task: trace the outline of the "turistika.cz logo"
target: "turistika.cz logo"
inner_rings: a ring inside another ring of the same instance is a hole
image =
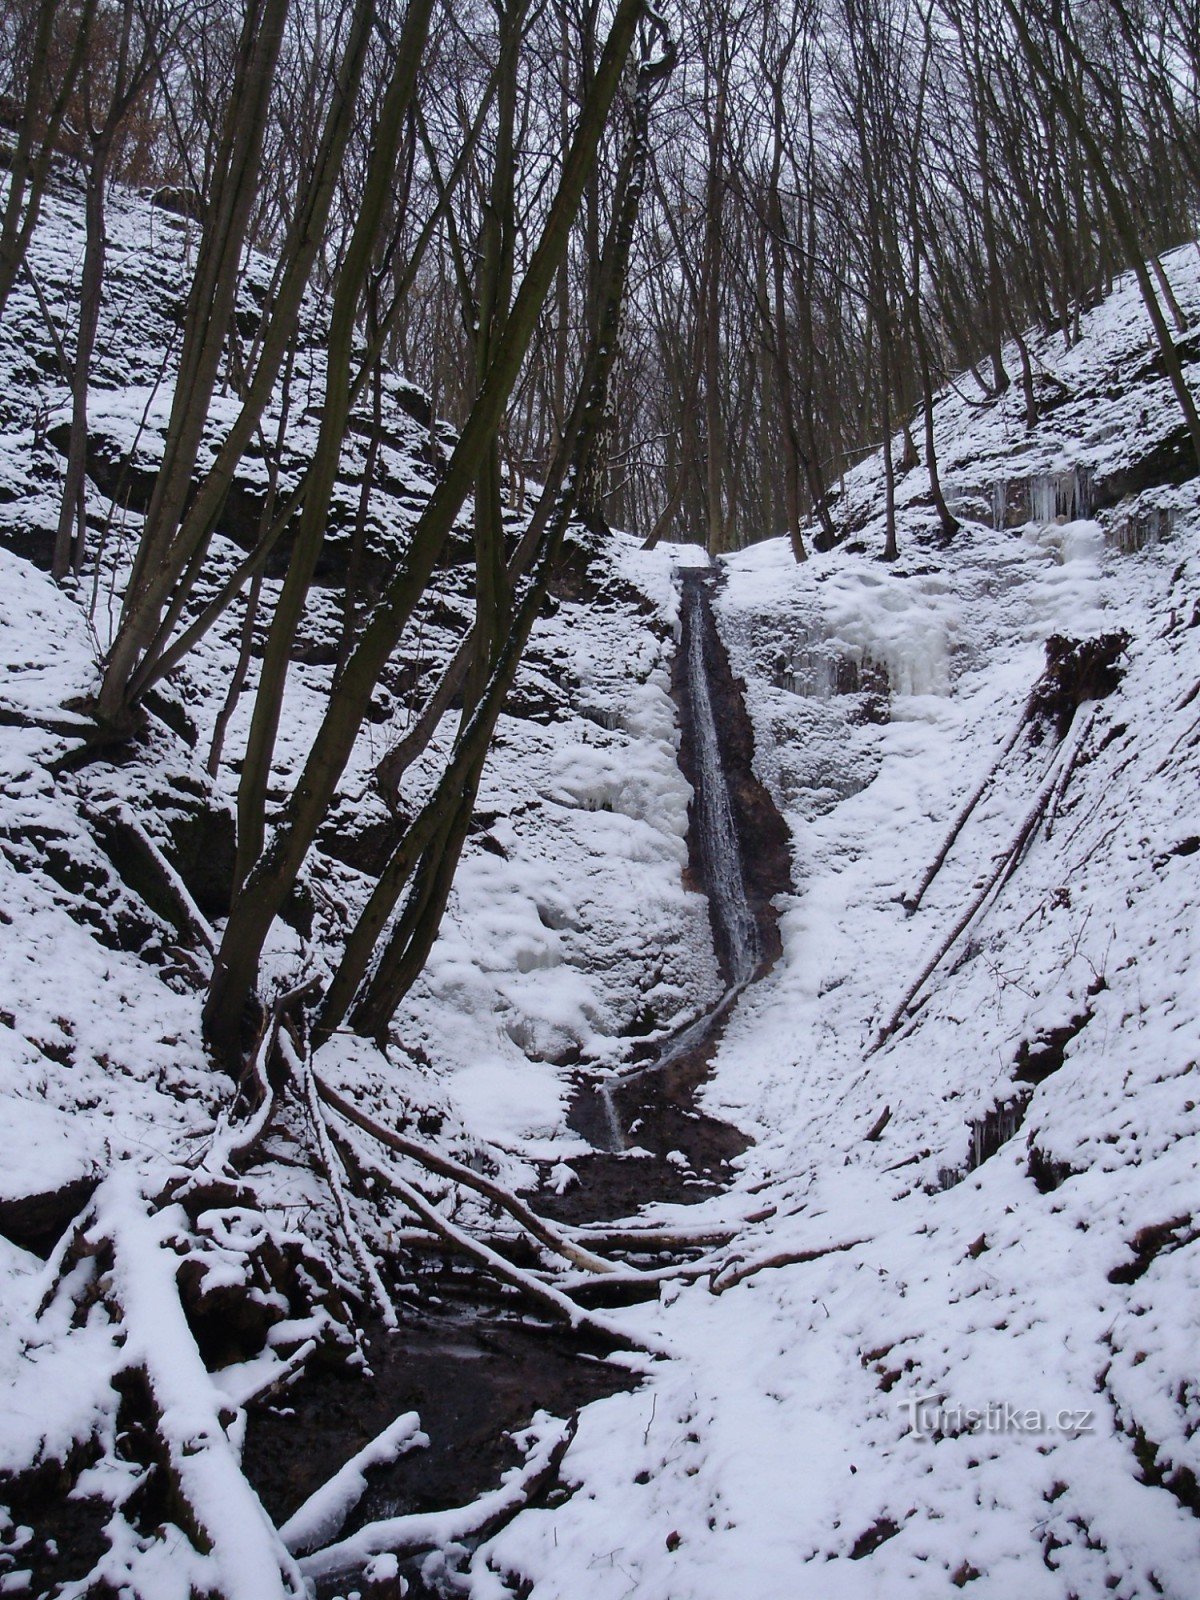
[[[909,1436],[938,1438],[952,1437],[965,1434],[1057,1434],[1075,1436],[1091,1432],[1094,1425],[1094,1410],[1087,1408],[1064,1408],[1052,1410],[1017,1405],[1011,1402],[992,1402],[974,1407],[952,1404],[935,1394],[906,1398],[898,1402],[898,1408],[907,1418]]]

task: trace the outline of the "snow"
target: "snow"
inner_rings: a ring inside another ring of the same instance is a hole
[[[1163,492],[1176,514],[1168,540],[1127,556],[1109,535],[1129,513],[1001,531],[970,522],[945,552],[927,542],[919,469],[902,488],[899,563],[883,568],[877,515],[861,541],[797,568],[780,540],[728,559],[719,617],[755,721],[758,768],[791,825],[797,893],[781,906],[784,958],[740,1003],[720,1048],[704,1108],[750,1127],[758,1138],[730,1195],[778,1208],[732,1245],[714,1283],[684,1284],[644,1319],[677,1342],[682,1354],[638,1391],[589,1407],[563,1469],[576,1490],[566,1506],[518,1518],[475,1561],[533,1577],[534,1600],[577,1594],[671,1600],[744,1593],[765,1597],[939,1595],[1194,1595],[1200,1566],[1200,1533],[1187,1488],[1200,1465],[1193,1329],[1200,1306],[1196,1054],[1200,1006],[1195,929],[1196,707],[1200,504],[1194,483]],[[1027,810],[1053,749],[1019,745],[978,807],[915,917],[899,904],[1017,720],[1051,632],[1080,636],[1124,627],[1133,635],[1119,692],[1100,704],[1058,815],[933,979],[913,1021],[880,1053],[864,1054],[876,1028]],[[1096,407],[1099,369],[1128,370],[1142,312],[1126,283],[1054,366],[1080,402],[1054,414],[1055,441],[1017,433],[1010,398],[983,415],[943,401],[938,428],[947,460],[979,485],[1087,461],[1110,471],[1145,448],[1155,422],[1115,427],[1120,405],[1168,415],[1160,391]],[[1089,1011],[1060,1068],[1037,1085],[1016,1081],[1017,1048]],[[1020,1129],[965,1177],[976,1122],[1015,1097],[1030,1097]],[[865,716],[869,694],[835,692],[838,657],[887,669],[887,722]],[[1198,302],[1195,255],[1167,261],[1193,316]],[[846,482],[850,502],[877,506],[878,463]],[[940,1406],[938,1434],[909,1429],[917,1403]],[[1175,1224],[1157,1253],[1135,1253],[1141,1231]],[[1060,1164],[1058,1186],[1038,1190],[1036,1161]],[[1018,1425],[1035,1410],[1046,1432]]]
[[[715,610],[755,727],[758,771],[791,828],[795,893],[780,900],[781,960],[737,1000],[701,1103],[755,1138],[729,1191],[693,1207],[656,1206],[662,1224],[736,1230],[705,1274],[607,1318],[671,1359],[650,1362],[640,1388],[587,1406],[561,1468],[569,1498],[523,1512],[471,1556],[470,1592],[492,1597],[505,1571],[527,1579],[533,1600],[943,1596],[1194,1596],[1200,1571],[1200,1403],[1193,1335],[1200,1312],[1196,785],[1200,499],[1194,479],[1060,521],[992,528],[995,483],[1027,484],[1032,509],[1050,511],[1046,476],[1089,466],[1098,492],[1175,428],[1168,387],[1146,369],[1147,331],[1135,287],[1123,280],[1070,351],[1047,339],[1033,353],[1069,394],[1031,435],[1015,390],[985,409],[950,391],[938,408],[944,479],[954,504],[979,511],[946,549],[937,544],[923,468],[900,479],[899,562],[883,566],[879,460],[848,475],[839,512],[856,531],[850,542],[797,568],[784,541],[766,541],[725,562]],[[160,1329],[162,1349],[127,1347],[105,1314],[67,1326],[67,1291],[98,1269],[85,1257],[35,1324],[52,1269],[0,1239],[1,1471],[66,1454],[84,1420],[112,1427],[114,1374],[139,1358],[156,1373],[202,1500],[235,1524],[247,1566],[219,1575],[229,1592],[264,1597],[288,1580],[263,1512],[236,1470],[237,1425],[222,1423],[267,1372],[249,1364],[206,1375],[168,1290],[175,1208],[147,1209],[148,1178],[201,1157],[230,1089],[206,1064],[198,1024],[204,955],[128,884],[102,846],[94,819],[121,809],[165,857],[176,806],[228,804],[233,777],[204,778],[204,755],[235,653],[238,616],[207,639],[171,690],[199,733],[194,752],[155,722],[143,763],[60,770],[111,621],[135,511],[105,556],[97,592],[60,593],[32,561],[53,518],[58,456],[42,438],[64,394],[27,353],[47,345],[31,296],[19,285],[0,342],[0,541],[0,1091],[6,1128],[0,1201],[115,1172],[101,1193],[107,1224],[127,1242],[111,1279]],[[707,563],[697,546],[645,551],[619,533],[571,552],[601,603],[564,599],[543,619],[484,778],[474,829],[428,969],[401,1009],[388,1049],[338,1033],[316,1062],[325,1082],[508,1182],[567,1189],[585,1144],[565,1124],[574,1073],[628,1061],[627,1027],[648,1000],[661,1036],[720,993],[705,900],[685,885],[687,806],[668,671],[679,625],[678,569]],[[1053,634],[1087,635],[1129,631],[1122,685],[1078,729],[1081,756],[1054,815],[935,972],[897,1035],[869,1055],[876,1032],[1016,831],[1050,770],[1054,739],[1023,739],[1005,759],[914,916],[901,905],[1016,723]],[[312,930],[276,929],[266,974],[280,989],[330,969],[333,933],[370,884],[347,840],[388,819],[370,775],[453,647],[469,607],[469,573],[459,560],[402,657],[345,775],[340,819],[309,868]],[[187,232],[120,195],[113,202],[114,288],[98,355],[97,430],[152,463],[164,405],[151,352],[167,325]],[[294,1113],[274,1127],[254,1183],[273,1229],[295,1218],[351,1279],[327,1193],[307,1166]],[[282,795],[304,754],[332,670],[317,657],[291,673],[273,783]],[[214,1576],[124,1528],[105,1561],[162,1600]],[[34,248],[51,305],[67,305],[78,248],[78,199],[54,195]],[[375,1577],[389,1583],[388,1537],[461,1537],[469,1518],[452,1511],[361,1536],[354,1548],[299,1564],[308,1577],[376,1553]],[[419,496],[427,432],[398,415],[388,471]],[[1186,315],[1200,319],[1200,271],[1191,247],[1165,260]],[[404,804],[420,803],[455,730],[453,713],[404,785]],[[387,552],[403,548],[412,508],[401,492],[380,498]],[[1019,1074],[1055,1030],[1066,1030],[1063,1063],[1036,1082]],[[384,1245],[395,1215],[360,1205],[355,1220],[370,1244]],[[305,637],[326,638],[338,608],[319,591]],[[1131,550],[1128,528],[1161,511],[1167,535]],[[560,1435],[543,1422],[529,1437],[535,1465]],[[232,532],[213,545],[221,573],[239,556]],[[235,1277],[239,1233],[212,1252]],[[241,751],[246,702],[230,726],[226,755]],[[964,1411],[1004,1421],[964,1431]],[[519,1473],[494,1502],[516,1504]]]
[[[279,1530],[282,1541],[294,1553],[315,1549],[330,1542],[341,1530],[349,1514],[362,1498],[367,1486],[366,1474],[371,1468],[390,1464],[402,1453],[428,1444],[428,1437],[420,1432],[418,1415],[408,1411],[399,1417],[348,1462],[295,1512]]]

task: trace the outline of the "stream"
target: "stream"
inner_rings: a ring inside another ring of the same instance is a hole
[[[660,1043],[647,1058],[635,1060],[603,1080],[581,1082],[570,1112],[570,1125],[591,1142],[596,1153],[571,1162],[579,1180],[560,1200],[539,1203],[559,1220],[582,1222],[624,1217],[650,1201],[696,1201],[729,1181],[729,1164],[748,1144],[739,1131],[699,1110],[694,1101],[726,1022],[743,991],[772,965],[781,949],[772,897],[792,889],[787,827],[753,770],[753,733],[744,702],[714,621],[710,595],[716,576],[708,569],[684,569],[681,578],[681,636],[675,659],[672,685],[681,724],[680,766],[693,788],[688,834],[690,876],[707,895],[713,940],[725,987],[717,1001]]]
[[[749,1141],[739,1130],[698,1109],[694,1101],[726,1022],[743,991],[769,968],[781,949],[772,898],[791,889],[789,840],[785,824],[753,772],[753,734],[741,693],[715,625],[710,596],[716,574],[703,568],[682,573],[681,632],[671,683],[681,726],[680,766],[693,788],[688,834],[690,878],[708,897],[714,944],[725,987],[717,1002],[654,1045],[639,1040],[629,1064],[603,1080],[580,1078],[569,1113],[570,1125],[594,1147],[570,1163],[578,1179],[562,1194],[538,1193],[534,1208],[558,1220],[579,1223],[630,1217],[648,1202],[695,1202],[723,1187]],[[401,1326],[397,1332],[366,1326],[372,1381],[335,1369],[310,1374],[250,1421],[244,1458],[247,1474],[272,1516],[283,1519],[401,1411],[417,1409],[431,1444],[370,1475],[370,1485],[346,1532],[378,1518],[465,1503],[491,1487],[518,1456],[505,1435],[525,1425],[538,1407],[564,1417],[591,1400],[634,1385],[628,1370],[605,1360],[606,1350],[529,1314],[524,1301],[462,1262],[436,1256],[405,1270],[413,1291],[400,1298]],[[403,1565],[412,1598],[434,1594],[413,1563]]]

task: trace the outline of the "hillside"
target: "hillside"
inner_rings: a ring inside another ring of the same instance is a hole
[[[1199,1311],[1196,918],[1200,633],[1197,489],[1187,470],[1134,285],[1085,316],[1080,344],[1034,346],[1056,405],[1031,434],[1015,392],[989,409],[950,393],[937,413],[944,480],[966,525],[943,549],[919,468],[901,480],[900,561],[883,567],[879,460],[847,477],[843,502],[854,540],[798,569],[781,540],[728,559],[718,615],[754,719],[758,766],[792,830],[796,892],[782,909],[783,960],[740,1004],[720,1049],[704,1104],[755,1134],[722,1215],[773,1210],[714,1260],[711,1282],[682,1288],[653,1319],[680,1356],[648,1389],[592,1407],[565,1467],[583,1486],[566,1508],[516,1522],[491,1557],[538,1578],[535,1595],[656,1596],[833,1595],[1188,1596],[1200,1567],[1194,1328]],[[1118,687],[1066,720],[1037,722],[1000,761],[1056,635],[1084,639],[1125,632]],[[1017,860],[924,984],[883,1048],[877,1035],[1049,790],[1049,801]],[[904,910],[966,799],[991,778],[914,915]],[[1196,253],[1190,246],[1165,260],[1194,328],[1200,309]],[[1095,521],[1054,514],[1080,478],[1090,482]]]
[[[688,730],[675,663],[681,570],[706,564],[701,550],[576,529],[499,730],[444,927],[383,1048],[340,1031],[311,1066],[363,1113],[560,1216],[576,1248],[601,1247],[600,1227],[654,1194],[639,1223],[676,1236],[669,1254],[626,1243],[642,1303],[602,1309],[585,1333],[627,1346],[563,1454],[545,1417],[525,1439],[533,1505],[503,1525],[423,1524],[427,1592],[669,1600],[735,1594],[1077,1596],[1191,1596],[1200,1569],[1197,1160],[1196,771],[1200,734],[1200,503],[1133,285],[1123,279],[1072,347],[1033,342],[1045,415],[1030,432],[1017,390],[985,407],[965,377],[937,409],[943,481],[964,526],[943,544],[919,466],[900,479],[899,562],[883,565],[879,459],[848,474],[836,509],[848,539],[799,567],[781,539],[724,560],[711,605],[749,716],[755,774],[790,832],[792,892],[776,896],[780,952],[713,1030],[711,1074],[666,1137],[649,1125],[597,1162],[578,1093],[649,1060],[725,992],[689,829]],[[303,1094],[287,1082],[232,1179],[232,1085],[205,1060],[199,1010],[232,875],[232,801],[248,696],[233,711],[214,778],[207,757],[240,649],[240,613],[212,632],[154,704],[141,742],[112,759],[76,760],[165,414],[153,391],[188,243],[182,222],[129,195],[113,201],[111,285],[92,409],[93,481],[117,499],[95,573],[63,591],[46,576],[65,395],[40,307],[22,284],[0,335],[0,764],[0,1086],[7,1139],[0,1169],[0,1301],[4,1315],[0,1585],[6,1593],[247,1596],[354,1586],[311,1554],[290,1569],[275,1532],[302,1498],[270,1454],[321,1481],[410,1406],[404,1369],[429,1333],[456,1347],[530,1326],[505,1429],[580,1401],[553,1363],[595,1368],[597,1348],[537,1344],[544,1316],[509,1300],[480,1310],[472,1282],[450,1333],[421,1217],[351,1156],[329,1159]],[[367,894],[394,822],[372,778],[469,623],[471,565],[465,518],[343,778],[340,806],[267,953],[267,992],[329,978],[329,946]],[[398,378],[390,383],[369,554],[377,576],[398,560],[451,436]],[[333,587],[317,588],[289,685],[272,783],[285,795],[335,669],[342,618]],[[446,1222],[502,1247],[539,1283],[496,1205],[403,1159],[392,1163]],[[374,1594],[400,1593],[386,1523],[440,1509],[413,1449],[402,1489],[373,1468]],[[68,300],[79,226],[77,196],[60,189],[34,243],[34,268],[51,307]],[[252,538],[262,486],[241,478],[215,548],[214,584]],[[329,575],[344,561],[371,418],[343,461]],[[1200,324],[1200,265],[1191,246],[1164,262],[1194,335]],[[453,712],[401,793],[411,815],[455,732]],[[711,1161],[672,1143],[687,1122],[729,1132]],[[912,913],[906,909],[967,799],[983,790]],[[216,1515],[228,1539],[207,1551],[179,1497]],[[285,438],[297,466],[312,448],[314,417],[300,406]],[[320,378],[321,317],[312,310],[301,389]],[[422,1411],[431,1460],[461,1448]],[[916,990],[923,969],[984,888],[976,912]],[[735,804],[744,862],[768,848]],[[475,1348],[429,1382],[467,1385]],[[378,1260],[401,1327],[381,1328]],[[451,1489],[492,1490],[500,1457]],[[392,1456],[416,1443],[417,1422],[395,1432]],[[154,1429],[181,1446],[164,1470]]]

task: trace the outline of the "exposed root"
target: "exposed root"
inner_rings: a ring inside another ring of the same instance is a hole
[[[280,1032],[289,1016],[318,985],[319,980],[314,978],[280,996],[273,1004],[258,1046],[240,1080],[236,1100],[251,1107],[249,1115],[236,1120],[226,1111],[221,1112],[211,1140],[199,1163],[199,1170],[207,1179],[238,1172],[253,1160],[269,1127],[275,1108],[275,1096],[269,1072],[280,1038]]]
[[[281,1052],[287,1062],[305,1102],[313,1134],[315,1154],[325,1176],[344,1234],[385,1326],[395,1330],[398,1321],[395,1308],[372,1255],[367,1247],[355,1222],[346,1195],[340,1158],[332,1146],[309,1057],[299,1058],[286,1034],[281,1034],[279,1040]]]
[[[1123,629],[1081,640],[1053,634],[1045,643],[1047,665],[1031,696],[1030,708],[1033,716],[1052,723],[1059,740],[1066,735],[1081,705],[1105,698],[1117,688],[1121,675],[1119,659],[1130,643],[1130,635]]]

